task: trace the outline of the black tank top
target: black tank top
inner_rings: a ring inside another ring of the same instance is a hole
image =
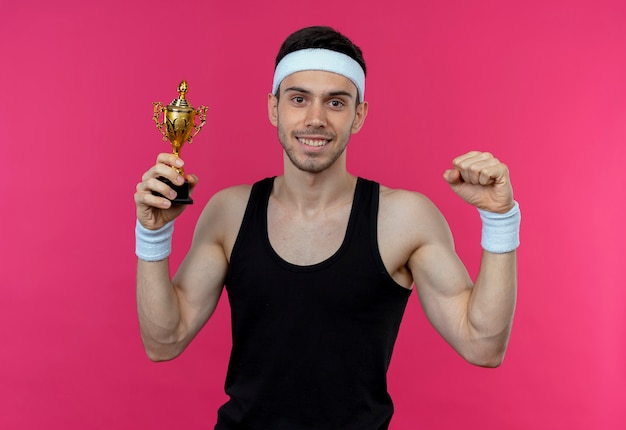
[[[225,387],[230,400],[219,409],[216,430],[333,430],[387,430],[393,411],[393,404],[387,390],[386,375],[397,334],[410,292],[396,283],[386,271],[379,253],[377,242],[378,183],[358,178],[344,242],[333,256],[322,262],[308,266],[297,266],[282,259],[270,245],[267,227],[267,207],[273,184],[273,177],[254,183],[245,213],[232,253],[226,284],[231,310],[233,343]]]

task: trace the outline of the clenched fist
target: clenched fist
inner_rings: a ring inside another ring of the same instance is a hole
[[[510,210],[514,205],[513,194],[508,167],[488,152],[471,151],[454,159],[452,168],[445,171],[444,177],[454,192],[467,202],[480,209],[497,213],[504,213]]]

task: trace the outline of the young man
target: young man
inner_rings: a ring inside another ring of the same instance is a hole
[[[174,197],[174,191],[156,177],[163,176],[178,184],[184,180],[171,168],[184,163],[170,154],[159,154],[156,165],[145,173],[135,195],[137,211],[137,300],[142,339],[151,360],[169,360],[180,354],[212,315],[225,284],[231,306],[233,343],[226,384],[229,401],[219,409],[216,429],[364,429],[387,429],[394,409],[386,387],[386,373],[402,315],[413,284],[431,324],[456,351],[473,364],[491,367],[500,365],[508,342],[516,299],[516,255],[520,214],[513,195],[507,167],[488,153],[470,152],[455,159],[443,177],[460,197],[480,210],[483,223],[481,270],[474,284],[455,252],[451,235],[444,217],[423,194],[391,189],[351,175],[346,168],[346,146],[351,135],[360,131],[369,110],[364,98],[365,66],[360,49],[339,33],[327,27],[312,27],[295,32],[285,41],[278,55],[272,93],[268,97],[269,120],[276,126],[284,152],[284,175],[260,181],[253,186],[230,187],[212,196],[198,221],[191,248],[172,280],[168,266],[173,222],[185,209],[151,193]],[[195,186],[198,178],[190,174],[187,179]]]

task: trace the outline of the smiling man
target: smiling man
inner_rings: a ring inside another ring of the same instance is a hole
[[[359,132],[368,114],[365,92],[366,66],[360,49],[347,38],[326,26],[299,30],[285,40],[277,57],[273,88],[268,97],[268,119],[277,127],[279,140],[284,149],[284,170],[282,175],[220,191],[211,198],[200,217],[189,252],[172,279],[168,264],[174,220],[185,210],[152,192],[173,198],[176,193],[157,177],[162,176],[177,184],[183,181],[173,168],[184,163],[170,154],[160,154],[137,186],[137,300],[142,339],[148,356],[156,361],[173,359],[181,353],[212,315],[225,285],[231,307],[233,344],[225,387],[230,400],[219,409],[216,429],[277,430],[332,429],[387,430],[394,410],[385,377],[404,310],[414,286],[430,323],[452,347],[470,363],[494,368],[502,362],[509,338],[516,297],[516,249],[519,244],[520,208],[514,200],[507,167],[488,153],[473,151],[457,157],[443,175],[455,194],[477,208],[483,221],[481,270],[474,282],[455,252],[448,224],[435,206],[423,194],[389,188],[347,172],[345,149],[352,134]],[[194,187],[198,177],[190,174],[187,178]]]

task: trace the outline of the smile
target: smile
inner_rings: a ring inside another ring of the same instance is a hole
[[[319,147],[323,146],[328,143],[329,140],[328,140],[324,138],[307,138],[297,137],[298,141],[303,144],[309,146],[315,147]]]

